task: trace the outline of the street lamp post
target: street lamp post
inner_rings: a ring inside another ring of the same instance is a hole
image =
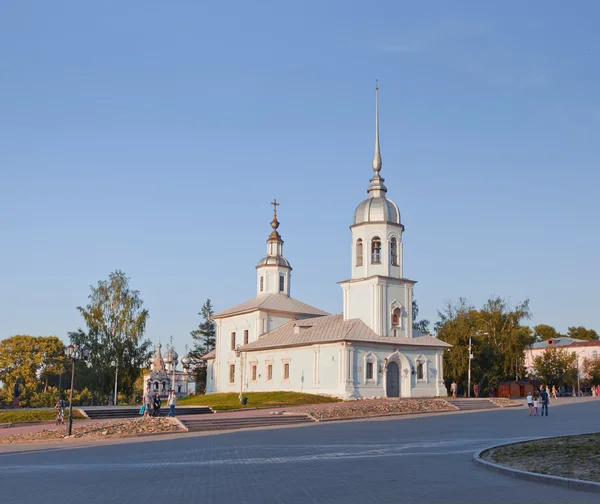
[[[81,347],[77,344],[70,344],[66,349],[66,354],[69,359],[71,359],[72,365],[71,387],[70,390],[69,415],[69,419],[67,435],[71,437],[72,431],[72,406],[75,370],[75,362],[80,359],[87,360],[89,357],[89,349],[86,347]]]
[[[472,349],[472,337],[473,336],[469,335],[469,345],[468,349],[469,355],[468,378],[468,388],[467,395],[469,399],[471,396],[471,369],[473,356]],[[486,332],[482,333],[481,331],[477,331],[476,335],[487,335],[490,334]]]

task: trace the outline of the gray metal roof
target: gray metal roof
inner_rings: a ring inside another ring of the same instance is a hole
[[[584,340],[571,338],[562,336],[557,338],[553,338],[540,342],[535,343],[531,345],[532,349],[546,348],[557,347],[563,347],[578,343],[584,342],[588,340]]]
[[[284,312],[303,315],[329,315],[324,311],[314,307],[283,294],[263,294],[245,302],[225,310],[213,316],[213,318],[221,318],[239,313],[258,310],[265,311],[273,311]]]
[[[343,314],[337,314],[291,322],[261,337],[255,341],[243,346],[242,350],[249,351],[273,348],[345,341],[371,343],[383,343],[395,346],[440,347],[449,347],[452,346],[432,336],[416,332],[417,336],[412,338],[384,336],[379,336],[359,319],[343,320]]]

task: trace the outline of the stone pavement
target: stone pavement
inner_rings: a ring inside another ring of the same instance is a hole
[[[171,502],[234,503],[355,503],[380,502],[499,503],[516,502],[539,503],[598,503],[597,495],[511,479],[472,465],[472,456],[475,451],[489,445],[534,437],[599,431],[600,400],[566,403],[550,409],[550,417],[529,417],[524,408],[508,408],[477,413],[397,417],[348,422],[317,424],[296,428],[246,431],[207,436],[184,435],[163,440],[139,439],[71,449],[62,444],[26,452],[15,446],[0,451],[0,489],[3,503],[62,503],[66,500],[93,503],[136,503],[168,498]]]

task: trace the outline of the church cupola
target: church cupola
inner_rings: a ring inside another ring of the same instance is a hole
[[[256,267],[257,271],[257,295],[270,294],[275,294],[290,295],[290,278],[292,269],[288,261],[283,256],[283,240],[277,230],[280,224],[277,218],[277,208],[279,205],[275,199],[272,203],[274,208],[273,220],[271,222],[272,231],[267,241],[267,255],[261,259]]]

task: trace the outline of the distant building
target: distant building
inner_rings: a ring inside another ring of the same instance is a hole
[[[156,354],[150,359],[150,372],[144,375],[144,383],[150,388],[153,393],[158,392],[161,399],[166,400],[171,390],[175,390],[177,397],[184,397],[191,393],[195,393],[195,382],[193,376],[189,375],[185,369],[189,364],[189,359],[186,355],[181,360],[185,370],[177,370],[178,359],[178,355],[172,346],[163,357],[161,353],[162,344],[158,343]]]
[[[341,398],[447,396],[443,378],[443,351],[450,345],[430,335],[413,330],[412,309],[414,281],[403,277],[403,226],[398,206],[386,197],[387,189],[380,174],[382,165],[380,154],[378,108],[376,104],[375,152],[372,163],[372,177],[367,189],[368,197],[356,207],[351,228],[350,279],[339,282],[343,293],[343,311],[338,314],[330,314],[291,297],[291,265],[283,255],[283,241],[278,231],[277,202],[273,202],[275,214],[271,223],[272,231],[267,241],[267,254],[256,266],[256,297],[215,315],[216,335],[216,349],[203,357],[207,362],[207,393],[284,390],[337,396]],[[319,289],[319,279],[305,272],[302,280]],[[319,205],[307,194],[307,204]],[[324,254],[323,261],[340,261]],[[307,226],[320,225],[307,222]]]
[[[585,358],[598,358],[600,351],[600,341],[596,340],[583,340],[560,336],[562,337],[553,338],[540,342],[535,343],[529,348],[525,350],[525,366],[528,374],[532,374],[534,367],[534,358],[541,355],[549,348],[562,349],[576,354],[578,360],[579,378],[585,378],[580,366]]]

